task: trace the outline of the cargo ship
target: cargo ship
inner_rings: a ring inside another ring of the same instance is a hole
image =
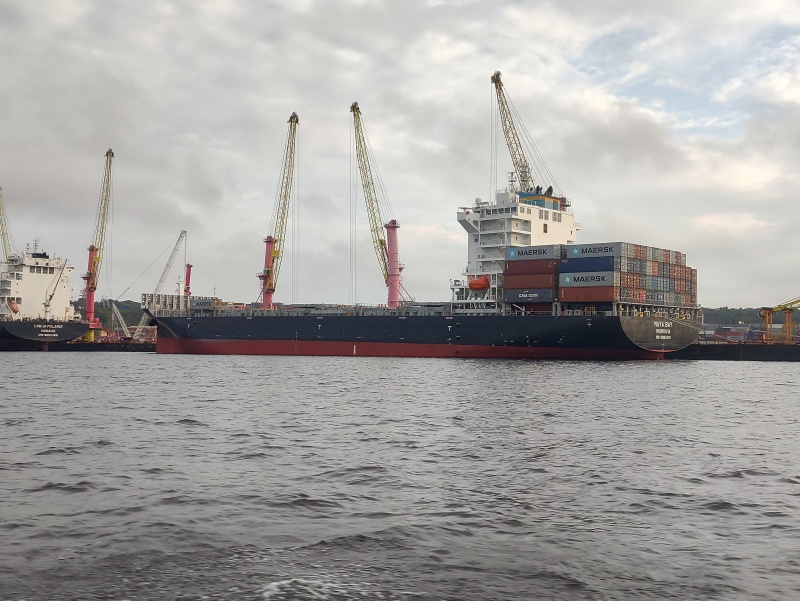
[[[275,203],[272,232],[267,238],[260,305],[228,304],[217,298],[182,295],[143,295],[142,307],[157,328],[157,353],[499,358],[554,359],[661,359],[696,339],[700,321],[695,270],[687,267],[683,253],[629,243],[576,244],[577,227],[569,200],[556,189],[534,184],[534,169],[537,181],[555,181],[540,156],[529,162],[524,141],[514,122],[514,113],[498,70],[492,76],[503,130],[514,167],[506,187],[496,191],[491,201],[478,199],[457,211],[457,220],[467,233],[467,266],[460,277],[450,281],[451,299],[443,302],[423,303],[404,299],[399,258],[397,220],[383,216],[358,102],[352,104],[355,147],[373,243],[388,291],[387,305],[282,305],[271,302],[280,263],[293,173],[297,112],[290,116],[279,196]],[[538,155],[535,145],[529,144],[527,151]]]
[[[66,260],[49,254],[40,249],[36,240],[32,246],[28,245],[24,251],[10,253],[0,264],[0,351],[37,351],[48,350],[49,343],[67,341],[82,337],[90,327],[75,311],[71,303],[72,289],[70,276],[73,270]]]
[[[518,190],[513,181],[489,203],[476,199],[472,206],[460,208],[456,217],[468,235],[468,263],[461,277],[450,281],[451,298],[444,302],[402,302],[397,306],[278,304],[271,307],[225,303],[219,298],[182,295],[142,295],[142,307],[157,327],[156,353],[409,357],[436,357],[605,360],[659,359],[694,342],[701,322],[697,298],[697,271],[687,266],[684,253],[624,242],[577,244],[574,237],[578,229],[567,197],[554,196],[551,189]]]

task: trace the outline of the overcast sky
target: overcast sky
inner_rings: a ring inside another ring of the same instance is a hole
[[[245,302],[255,302],[280,174],[289,115],[299,113],[295,210],[300,234],[288,240],[275,298],[276,302],[350,302],[350,208],[353,195],[350,104],[358,100],[377,166],[398,223],[405,287],[417,301],[445,300],[466,265],[466,235],[455,219],[458,207],[492,195],[493,182],[503,182],[511,164],[504,144],[492,147],[492,72],[501,70],[507,92],[580,223],[579,242],[626,241],[682,251],[697,270],[701,305],[741,307],[771,305],[800,296],[800,174],[800,4],[793,0],[541,1],[191,0],[149,2],[57,0],[0,0],[0,181],[13,240],[19,249],[37,238],[46,251],[68,258],[78,274],[86,270],[86,248],[93,240],[106,149],[114,149],[112,212],[98,297],[136,299],[154,289],[180,230],[188,230],[186,260],[193,264],[192,293]],[[385,303],[385,289],[371,245],[362,195],[358,192],[356,302]],[[183,251],[162,291],[175,292]],[[74,277],[76,298],[84,282]]]

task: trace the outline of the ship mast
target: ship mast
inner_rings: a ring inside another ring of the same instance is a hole
[[[106,159],[102,186],[99,201],[95,231],[94,242],[88,249],[88,265],[87,272],[82,278],[86,282],[85,295],[85,313],[90,329],[85,338],[88,343],[94,341],[94,330],[99,329],[103,326],[95,316],[95,294],[102,261],[107,221],[111,198],[111,168],[114,155],[112,150],[108,149],[105,155]]]
[[[282,259],[294,171],[296,131],[299,120],[297,113],[293,112],[288,121],[288,131],[282,167],[282,175],[274,207],[270,234],[264,240],[266,246],[264,268],[258,276],[262,284],[262,309],[271,309],[273,297],[276,288],[278,275]]]
[[[399,225],[394,218],[385,223],[382,218],[371,167],[368,147],[363,127],[360,109],[358,103],[354,102],[350,109],[353,114],[355,135],[355,144],[357,157],[374,249],[386,284],[388,288],[388,307],[393,308],[399,307],[401,300],[401,275],[402,267],[399,261],[399,254],[397,232]],[[382,237],[384,228],[386,232],[386,238]]]

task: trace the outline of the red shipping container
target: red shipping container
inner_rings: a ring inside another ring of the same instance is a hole
[[[521,305],[525,311],[531,312],[551,314],[553,305],[550,303],[526,303]]]
[[[553,289],[556,285],[556,279],[553,273],[548,274],[514,275],[504,275],[504,287],[507,289]]]
[[[616,300],[619,296],[620,291],[619,287],[610,286],[612,287],[591,287],[559,288],[559,300],[562,302],[610,302]]]
[[[556,260],[516,260],[506,262],[504,272],[507,275],[523,275],[546,274],[551,274],[556,272],[559,262]]]

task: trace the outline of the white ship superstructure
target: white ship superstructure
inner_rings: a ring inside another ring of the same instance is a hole
[[[472,207],[460,207],[456,218],[468,234],[468,263],[463,274],[465,279],[451,281],[452,301],[468,301],[477,307],[494,305],[502,295],[497,288],[502,289],[502,278],[507,248],[559,244],[574,244],[580,226],[575,222],[570,203],[566,197],[553,195],[552,187],[543,191],[540,185],[526,192],[518,190],[512,177],[507,188],[496,192],[494,202],[481,201],[478,197]]]
[[[50,255],[40,249],[37,240],[32,246],[28,245],[24,252],[13,252],[6,260],[0,263],[0,315],[5,319],[51,319],[61,321],[73,321],[79,319],[71,303],[72,299],[71,273],[74,269],[65,259]]]

